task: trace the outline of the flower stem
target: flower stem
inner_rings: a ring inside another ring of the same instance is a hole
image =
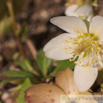
[[[23,57],[24,59],[25,57],[25,56],[22,45],[21,41],[19,37],[19,36],[16,35],[17,26],[14,14],[13,10],[12,1],[13,0],[7,0],[7,5],[9,12],[10,15],[12,20],[13,29],[17,42],[18,47],[20,52]]]

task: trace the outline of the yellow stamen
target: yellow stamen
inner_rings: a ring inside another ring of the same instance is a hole
[[[90,64],[88,64],[89,69],[90,68]]]
[[[93,63],[97,60],[93,60],[91,62]]]
[[[69,39],[69,37],[66,38]]]
[[[66,39],[65,42],[66,45],[68,43]]]

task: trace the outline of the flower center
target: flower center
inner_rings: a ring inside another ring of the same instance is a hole
[[[66,43],[69,39],[69,43],[71,42],[74,48],[72,53],[74,56],[75,57],[71,60],[70,58],[71,61],[75,59],[77,56],[79,57],[77,62],[75,62],[77,65],[88,66],[86,65],[90,66],[94,65],[94,63],[95,61],[97,65],[98,63],[98,61],[101,60],[100,54],[101,50],[101,42],[100,42],[98,37],[93,34],[85,33],[80,35],[76,38],[72,38],[68,37]],[[67,50],[66,53],[67,55]]]
[[[98,53],[100,50],[99,51],[100,47],[100,46],[98,42],[98,38],[93,34],[92,34],[87,33],[83,34],[77,37],[79,39],[73,40],[76,41],[76,42],[72,44],[76,45],[74,44],[76,43],[77,45],[77,46],[74,51],[74,55],[80,55],[82,51],[83,52],[86,52],[84,53],[89,52],[95,51],[96,54],[98,54]]]

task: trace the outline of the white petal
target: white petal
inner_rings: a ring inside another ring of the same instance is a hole
[[[93,14],[93,9],[91,5],[83,5],[79,7],[75,12],[77,12],[78,16],[82,16],[86,18],[87,17],[91,15],[92,12]]]
[[[99,41],[103,42],[103,28],[98,36],[99,37]]]
[[[71,37],[74,35],[71,34],[66,33],[62,34],[54,38],[47,43],[43,49],[45,53],[45,55],[49,58],[58,60],[62,60],[67,59],[73,57],[73,55],[71,53],[73,52],[73,48],[75,48],[70,44],[72,43],[69,43],[65,44],[65,41],[67,37]],[[65,48],[67,48],[68,47],[71,49],[68,49],[68,52],[66,56],[66,52]]]
[[[77,16],[77,13],[76,15],[75,11],[79,6],[75,4],[74,5],[68,6],[65,11],[65,15],[70,16]]]
[[[103,41],[103,39],[101,39],[103,36],[103,17],[101,16],[97,16],[93,17],[93,18],[90,23],[90,25],[89,32],[96,35]]]
[[[56,25],[66,31],[70,33],[78,35],[78,33],[86,33],[87,32],[87,28],[85,24],[80,18],[72,16],[59,16],[61,17],[56,17],[51,19],[51,24],[52,22],[55,26]]]
[[[89,67],[76,66],[74,72],[74,80],[75,84],[79,90],[81,92],[85,92],[86,91],[92,86],[96,79],[98,74],[98,67],[93,67],[87,68]]]

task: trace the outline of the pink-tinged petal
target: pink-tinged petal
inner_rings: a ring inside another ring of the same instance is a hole
[[[39,85],[35,85],[28,88],[25,92],[25,101],[28,103],[60,103],[60,97],[61,95],[65,95],[65,93],[58,87],[53,85],[47,84],[37,84]]]
[[[74,80],[75,84],[79,90],[81,92],[85,92],[86,91],[92,86],[96,79],[98,74],[98,67],[90,67],[86,66],[88,67],[79,66],[75,66],[74,75]]]
[[[73,75],[73,71],[70,69],[68,68],[63,71],[61,71],[57,74],[56,79],[56,84],[63,89],[66,94],[69,95],[79,94],[80,93],[74,83]]]
[[[65,42],[67,39],[67,37],[71,37],[72,39],[73,35],[71,34],[65,33],[63,34],[62,34],[56,37],[51,40],[45,45],[43,49],[45,53],[45,55],[49,58],[57,60],[64,60],[70,58],[74,57],[73,56],[73,54],[72,53],[74,48],[71,42],[69,43],[65,43]]]
[[[90,25],[89,32],[99,37],[100,40],[103,41],[103,17],[101,16],[97,16],[93,17],[90,23]]]
[[[77,36],[82,33],[87,33],[87,28],[85,24],[80,18],[73,16],[58,16],[60,17],[55,17],[51,19],[51,23],[52,23],[57,26],[66,31],[73,34],[77,35]]]

